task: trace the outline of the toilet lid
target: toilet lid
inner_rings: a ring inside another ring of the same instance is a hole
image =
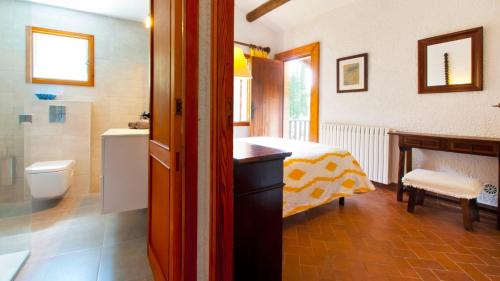
[[[74,160],[62,160],[60,161],[55,161],[37,162],[31,165],[26,168],[26,172],[30,174],[42,173],[53,172],[61,171],[65,170],[74,164]]]

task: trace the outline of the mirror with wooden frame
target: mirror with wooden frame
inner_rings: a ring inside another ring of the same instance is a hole
[[[483,28],[480,27],[453,33],[420,40],[418,42],[419,94],[456,92],[479,91],[483,90]]]
[[[27,26],[27,62],[26,67],[27,81],[32,83],[47,84],[55,84],[81,86],[94,86],[94,36],[92,35],[35,27]]]

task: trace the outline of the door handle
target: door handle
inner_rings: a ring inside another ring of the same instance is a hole
[[[492,107],[495,107],[500,108],[500,103],[496,104],[498,105],[492,105]]]

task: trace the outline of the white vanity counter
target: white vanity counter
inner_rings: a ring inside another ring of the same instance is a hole
[[[107,130],[102,136],[102,176],[101,180],[102,186],[102,213],[106,213],[119,212],[138,209],[147,208],[148,200],[148,146],[149,130],[118,128]]]
[[[123,136],[148,136],[149,134],[149,129],[138,129],[118,128],[111,128],[113,129],[108,129],[104,134],[103,132],[102,137],[106,137]]]

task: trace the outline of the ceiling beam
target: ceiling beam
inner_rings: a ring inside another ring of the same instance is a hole
[[[291,0],[269,0],[247,14],[246,17],[247,21],[252,22],[263,16],[268,13],[277,8],[290,1]]]

